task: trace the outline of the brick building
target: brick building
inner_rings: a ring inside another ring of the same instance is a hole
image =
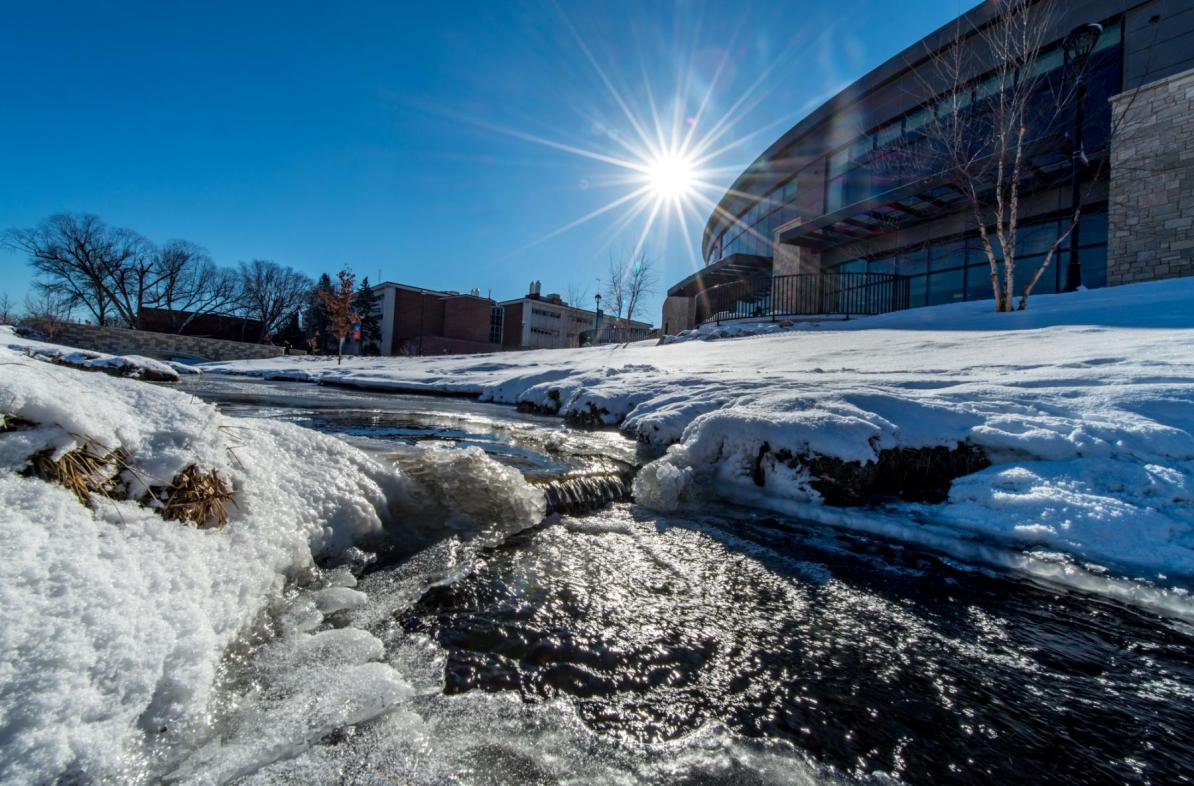
[[[381,330],[381,355],[431,355],[481,353],[507,350],[569,348],[593,344],[619,341],[628,334],[631,340],[640,340],[652,335],[652,325],[643,322],[619,320],[603,314],[598,326],[596,311],[570,306],[557,294],[539,295],[537,281],[523,297],[497,303],[475,291],[468,293],[432,290],[386,281],[371,289],[376,296]],[[345,344],[346,354],[356,354],[359,348],[351,341]]]
[[[428,355],[482,353],[501,350],[501,341],[491,336],[491,324],[494,301],[478,294],[431,290],[386,281],[371,290],[378,296],[381,333],[381,355]]]

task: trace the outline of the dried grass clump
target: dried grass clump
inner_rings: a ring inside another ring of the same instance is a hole
[[[58,484],[70,490],[83,505],[91,505],[97,497],[122,501],[129,498],[129,487],[123,478],[125,471],[144,480],[144,476],[128,463],[128,453],[122,448],[105,450],[92,441],[55,459],[53,450],[48,448],[30,456],[28,465],[22,474]],[[149,491],[137,500],[140,505],[152,508],[165,520],[188,522],[201,529],[212,527],[223,528],[228,520],[227,503],[235,503],[230,485],[213,470],[205,472],[193,464],[176,474],[169,484],[149,486]],[[15,424],[5,420],[6,428]]]
[[[227,503],[235,504],[231,488],[214,470],[205,472],[194,465],[190,465],[175,476],[169,485],[150,488],[150,493],[164,519],[194,523],[200,529],[214,527],[222,529],[227,524]]]
[[[45,449],[31,456],[25,475],[57,483],[68,489],[84,504],[90,504],[95,496],[113,499],[124,499],[125,489],[119,478],[121,471],[127,467],[127,454],[120,448],[104,452],[95,444],[89,442],[54,459],[53,449]]]

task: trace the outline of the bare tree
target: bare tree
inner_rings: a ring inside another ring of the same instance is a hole
[[[247,318],[261,322],[258,341],[264,343],[281,325],[292,312],[302,307],[313,285],[310,278],[292,269],[267,260],[253,260],[248,263],[240,263],[240,311]]]
[[[110,284],[113,271],[119,271],[136,248],[128,244],[124,231],[110,228],[96,215],[60,213],[50,217],[34,228],[9,230],[4,236],[5,246],[27,253],[30,263],[41,278],[37,285],[41,292],[54,298],[55,302],[87,310],[99,325],[110,325],[117,313]]]
[[[342,362],[343,343],[353,323],[359,321],[360,317],[354,307],[356,297],[355,284],[355,276],[347,267],[337,273],[338,283],[331,288],[319,290],[323,309],[328,319],[330,331],[337,340],[337,365]]]
[[[67,298],[43,291],[36,295],[28,295],[25,300],[25,313],[19,322],[22,326],[32,328],[45,336],[48,340],[53,341],[59,336],[63,328],[69,321],[71,309]]]
[[[155,302],[161,281],[159,268],[156,263],[158,251],[148,240],[133,231],[125,229],[113,229],[110,234],[115,252],[103,281],[113,308],[120,321],[131,329],[141,329],[142,310]]]
[[[625,262],[621,261],[622,257],[612,254],[609,261],[608,280],[606,286],[607,312],[614,315],[614,323],[621,342],[628,342],[632,334],[630,322],[641,308],[643,299],[654,291],[655,281],[654,268],[651,260],[644,252],[640,251]]]
[[[614,315],[615,325],[619,324],[626,304],[626,274],[628,265],[622,261],[623,257],[615,252],[611,252],[608,263],[607,281],[605,287],[605,313]]]
[[[948,46],[928,53],[924,64],[913,70],[921,91],[933,99],[918,119],[919,128],[888,148],[877,164],[908,179],[913,176],[939,177],[960,192],[978,232],[988,265],[997,311],[1011,311],[1015,307],[1016,255],[1023,197],[1033,170],[1032,156],[1050,146],[1057,147],[1061,120],[1069,116],[1078,83],[1042,56],[1046,44],[1056,39],[1060,17],[1056,0],[987,0],[993,11],[992,22],[976,29],[963,29],[961,18]],[[1025,309],[1029,295],[1081,218],[1077,206],[1022,291],[1018,308]],[[1072,69],[1085,68],[1085,62],[1077,62]]]
[[[0,293],[0,325],[15,325],[19,316],[11,301],[10,296],[6,293]]]
[[[235,271],[217,267],[202,247],[186,241],[172,240],[158,249],[155,261],[157,284],[152,305],[168,312],[174,332],[181,333],[197,318],[209,314],[226,312],[235,305],[239,296],[240,278]]]
[[[653,262],[644,252],[640,252],[630,265],[626,276],[625,291],[626,310],[625,321],[623,325],[623,342],[629,342],[632,335],[631,322],[642,306],[642,300],[654,292],[655,284],[655,279]]]
[[[591,291],[590,286],[572,282],[567,285],[566,292],[566,300],[568,304],[575,307],[586,308],[585,304],[589,300]]]
[[[171,313],[174,330],[180,331],[197,316],[229,309],[236,300],[239,278],[235,271],[217,268],[201,247],[176,239],[159,248],[134,231],[108,226],[95,215],[62,213],[50,217],[35,228],[5,232],[3,244],[25,252],[40,278],[37,288],[60,304],[86,310],[99,325],[122,324],[135,329],[141,328],[145,308],[164,308]]]

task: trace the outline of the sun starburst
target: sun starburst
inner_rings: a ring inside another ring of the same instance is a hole
[[[526,250],[604,216],[612,220],[602,247],[609,247],[636,230],[628,258],[638,258],[653,231],[662,230],[665,239],[674,227],[681,235],[691,267],[695,270],[703,264],[696,242],[700,227],[712,213],[732,223],[739,219],[723,211],[718,202],[726,191],[724,181],[746,168],[739,154],[752,142],[789,118],[785,117],[744,134],[733,134],[736,120],[748,115],[768,94],[762,88],[778,64],[788,58],[796,42],[787,47],[738,95],[725,102],[729,57],[735,43],[730,39],[714,69],[697,76],[691,57],[679,70],[674,100],[663,104],[657,102],[644,66],[640,91],[645,99],[632,103],[615,83],[574,24],[560,12],[574,46],[572,51],[582,56],[606,90],[607,96],[622,121],[621,128],[612,128],[610,119],[587,113],[594,126],[606,129],[604,146],[568,142],[468,117],[452,118],[607,166],[606,175],[585,179],[585,188],[595,185],[620,188],[621,192],[588,212],[509,251],[504,258],[512,258]],[[741,231],[764,240],[754,227],[743,226]],[[703,83],[702,91],[690,91],[690,85]],[[740,159],[718,166],[728,155]]]
[[[697,179],[697,172],[693,162],[684,156],[667,154],[650,162],[645,178],[651,189],[651,193],[658,199],[664,201],[675,201],[690,196]]]

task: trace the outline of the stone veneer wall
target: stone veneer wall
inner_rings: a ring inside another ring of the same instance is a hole
[[[820,252],[794,245],[780,243],[779,238],[784,231],[796,228],[804,222],[803,218],[798,217],[776,229],[774,233],[773,244],[773,276],[804,274],[813,274],[820,273],[822,268]]]
[[[673,334],[695,327],[695,320],[696,298],[681,296],[667,296],[663,304],[662,313],[661,329],[664,334]]]
[[[112,354],[138,354],[159,357],[184,357],[215,361],[277,357],[283,355],[283,347],[138,330],[77,324],[62,325],[53,342],[83,349]]]
[[[1194,68],[1124,93],[1111,99],[1116,131],[1112,146],[1109,202],[1108,285],[1194,275]]]

